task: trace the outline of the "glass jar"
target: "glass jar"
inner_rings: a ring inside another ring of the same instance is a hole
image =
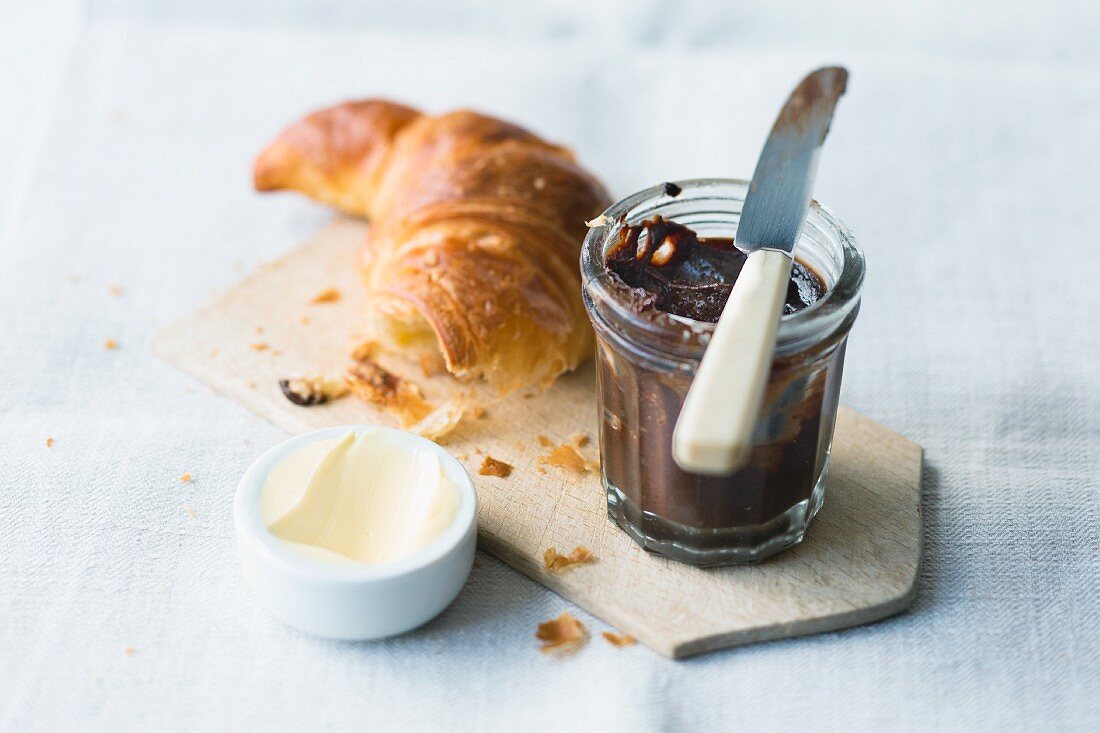
[[[610,518],[646,549],[686,563],[705,566],[759,561],[801,541],[823,501],[847,335],[857,315],[865,261],[851,233],[830,211],[813,202],[795,256],[821,277],[827,289],[824,297],[809,307],[781,318],[774,359],[748,465],[729,476],[715,476],[684,472],[671,456],[671,436],[680,410],[714,325],[640,307],[638,294],[607,271],[606,252],[619,241],[621,229],[657,215],[690,227],[702,237],[731,237],[736,229],[748,183],[738,179],[699,179],[652,187],[619,201],[605,212],[604,224],[589,230],[581,254],[584,301],[596,333],[602,476]]]

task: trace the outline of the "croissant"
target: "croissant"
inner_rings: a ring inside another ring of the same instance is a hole
[[[254,179],[257,190],[292,189],[351,214],[372,220],[361,260],[376,336],[390,347],[415,355],[440,353],[448,371],[459,378],[483,378],[501,394],[533,384],[547,385],[592,354],[592,332],[581,300],[578,261],[586,220],[596,217],[611,201],[602,185],[576,163],[572,153],[515,125],[467,110],[431,117],[390,101],[366,100],[338,105],[312,114],[285,130],[255,161]]]

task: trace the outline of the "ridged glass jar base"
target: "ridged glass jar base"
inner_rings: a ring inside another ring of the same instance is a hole
[[[603,482],[607,495],[609,517],[644,549],[684,563],[705,567],[745,564],[759,562],[803,540],[810,523],[821,507],[824,499],[828,463],[827,459],[808,499],[800,502],[770,521],[758,525],[711,529],[697,529],[662,518],[641,509],[631,502],[626,495],[604,477]]]

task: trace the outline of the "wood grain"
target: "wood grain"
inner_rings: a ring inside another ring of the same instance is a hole
[[[493,404],[482,389],[441,376],[425,377],[419,365],[391,359],[384,364],[419,383],[430,400],[439,403],[463,390],[487,407],[484,418],[467,418],[445,443],[470,471],[479,490],[479,540],[481,547],[615,627],[667,656],[682,657],[725,647],[836,629],[873,621],[906,609],[913,599],[921,552],[920,488],[922,449],[916,444],[844,407],[838,417],[826,500],[804,543],[760,565],[700,571],[644,552],[607,519],[604,492],[596,473],[580,474],[543,464],[539,435],[558,445],[580,431],[593,440],[581,450],[588,459],[597,459],[594,378],[591,364],[564,378],[545,393],[517,394]],[[363,320],[366,302],[354,263],[367,226],[360,222],[338,218],[290,255],[261,267],[235,287],[157,335],[156,352],[290,433],[334,425],[370,422],[393,424],[391,417],[352,397],[308,409],[293,405],[280,393],[278,379],[305,374],[342,374]],[[577,545],[590,548],[599,560],[552,574],[543,571],[543,554],[550,546],[566,553]],[[509,477],[480,476],[477,470],[486,454],[516,467]],[[313,304],[313,297],[332,287],[342,294],[336,302]]]

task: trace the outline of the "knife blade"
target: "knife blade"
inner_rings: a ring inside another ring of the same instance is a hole
[[[744,202],[735,238],[736,246],[747,252],[763,249],[782,251],[792,255],[804,225],[810,201],[821,146],[828,132],[837,101],[846,89],[848,72],[842,67],[826,67],[813,72],[804,78],[790,95],[774,124],[757,164]]]

